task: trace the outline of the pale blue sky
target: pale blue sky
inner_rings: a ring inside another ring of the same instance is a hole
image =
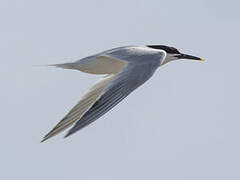
[[[147,1],[127,0],[116,1],[104,0],[75,1],[47,0],[38,1],[22,0],[1,0],[0,5],[0,52],[1,65],[0,76],[1,88],[0,99],[1,117],[0,138],[1,142],[0,155],[0,179],[45,179],[68,180],[80,179],[89,180],[141,180],[150,179],[179,180],[213,180],[240,179],[240,148],[239,87],[240,65],[239,50],[240,14],[239,9],[240,3],[236,0],[224,1],[208,0],[196,1],[184,0],[167,1],[151,0]],[[53,68],[37,67],[39,65],[72,61],[113,47],[128,45],[143,45],[145,44],[164,44],[177,47],[180,51],[205,58],[207,62],[179,61],[170,63],[160,68],[150,80],[103,117],[83,130],[66,139],[62,139],[63,133],[45,143],[39,143],[43,135],[64,116],[94,82],[99,77],[74,71]]]

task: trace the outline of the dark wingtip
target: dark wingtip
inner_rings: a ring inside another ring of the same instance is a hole
[[[48,139],[44,138],[39,142],[42,143],[46,141]]]
[[[66,138],[73,134],[72,132],[71,134],[70,130],[66,135],[65,134],[63,138]]]

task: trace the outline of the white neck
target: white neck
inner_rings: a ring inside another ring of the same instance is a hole
[[[170,54],[166,53],[166,56],[162,62],[161,65],[163,65],[171,61],[177,60],[178,58],[174,56],[178,54]]]

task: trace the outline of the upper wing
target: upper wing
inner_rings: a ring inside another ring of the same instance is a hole
[[[161,50],[157,50],[152,48],[145,47],[131,46],[127,46],[125,47],[116,48],[99,53],[95,55],[86,57],[77,61],[68,63],[58,64],[48,65],[50,66],[54,66],[66,69],[72,69],[81,71],[86,73],[95,74],[115,74],[121,71],[122,68],[124,68],[126,62],[136,63],[137,60],[139,64],[143,63],[141,61],[151,62],[155,61],[155,63],[160,61],[165,57],[165,53]]]
[[[104,90],[101,96],[94,104],[76,123],[65,136],[66,137],[72,134],[88,125],[99,118],[111,109],[127,96],[134,90],[141,85],[151,77],[154,72],[157,68],[156,63],[145,63],[147,64],[138,65],[134,64],[130,64],[125,68],[118,74],[115,77],[108,85]]]

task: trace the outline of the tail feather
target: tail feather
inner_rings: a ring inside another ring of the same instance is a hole
[[[52,64],[46,66],[51,66],[65,69],[76,69],[76,63],[72,62],[74,63],[70,63],[56,64]]]

